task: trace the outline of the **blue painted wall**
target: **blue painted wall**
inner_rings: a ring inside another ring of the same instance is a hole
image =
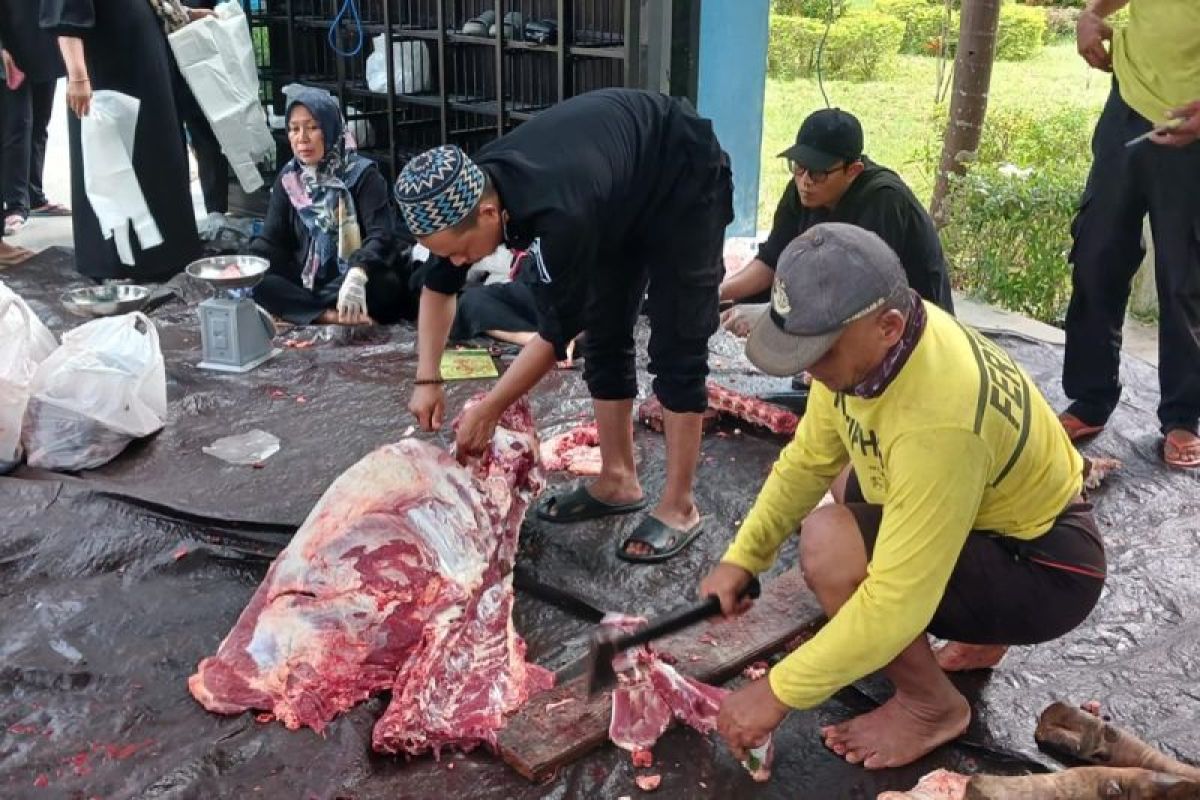
[[[766,57],[769,25],[769,0],[702,0],[701,9],[698,91],[698,111],[713,120],[716,133],[723,147],[731,158],[735,191],[734,200],[735,220],[726,233],[730,236],[753,236],[756,230],[765,84]]]

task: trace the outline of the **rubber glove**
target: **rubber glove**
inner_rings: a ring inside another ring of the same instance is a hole
[[[366,295],[365,289],[368,279],[366,272],[360,267],[352,267],[346,274],[339,292],[337,307],[340,322],[344,324],[356,324],[368,322]]]

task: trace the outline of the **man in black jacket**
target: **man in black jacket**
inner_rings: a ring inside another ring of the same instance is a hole
[[[724,230],[733,217],[731,172],[710,124],[680,102],[660,94],[626,89],[606,89],[579,95],[541,113],[480,150],[473,161],[455,147],[435,148],[409,161],[397,182],[396,195],[408,228],[438,259],[428,272],[420,304],[416,388],[409,407],[426,430],[440,427],[444,403],[439,365],[468,266],[505,244],[520,255],[519,268],[532,270],[539,331],[482,402],[465,411],[456,436],[460,458],[484,451],[502,411],[527,392],[567,354],[567,345],[583,330],[584,377],[594,401],[603,466],[597,482],[542,499],[537,514],[549,522],[564,523],[639,511],[647,505],[636,471],[631,418],[637,387],[634,329],[644,298],[651,329],[648,370],[655,375],[653,389],[664,407],[667,472],[662,498],[616,550],[619,558],[658,562],[677,554],[704,530],[692,493],[707,397],[707,341],[718,325],[718,287],[723,271],[720,261]]]
[[[40,28],[38,23],[39,5],[31,2],[0,2],[0,11],[8,34],[3,41],[3,58],[6,76],[15,70],[24,76],[15,88],[8,88],[15,82],[9,79],[0,90],[0,102],[4,105],[3,125],[0,129],[0,168],[3,174],[2,187],[6,233],[14,233],[22,227],[30,216],[68,216],[70,211],[48,200],[43,191],[42,182],[48,126],[51,116],[57,80],[66,73],[55,37]]]
[[[756,257],[743,269],[727,278],[720,287],[722,303],[765,303],[779,255],[792,240],[818,223],[843,221],[875,232],[898,254],[910,285],[924,298],[953,313],[948,271],[936,229],[928,213],[896,172],[874,163],[863,154],[863,132],[858,119],[841,109],[821,109],[808,116],[801,126],[794,145],[783,153],[794,176],[778,204],[769,238],[760,246]],[[746,335],[760,308],[748,306],[735,307],[724,312],[722,323],[735,334]]]

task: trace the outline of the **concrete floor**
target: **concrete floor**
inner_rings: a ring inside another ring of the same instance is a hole
[[[60,82],[49,133],[44,181],[45,189],[50,200],[70,205],[70,178],[66,120],[65,81]],[[1060,345],[1064,339],[1062,330],[1002,309],[956,296],[956,308],[961,319],[975,327],[1007,330]],[[71,218],[31,219],[25,230],[5,240],[35,250],[58,245],[72,247]],[[1157,328],[1129,318],[1125,326],[1124,348],[1127,353],[1158,366]],[[198,180],[192,179],[191,191],[198,220],[205,216]],[[193,162],[192,173],[194,179],[195,171]]]

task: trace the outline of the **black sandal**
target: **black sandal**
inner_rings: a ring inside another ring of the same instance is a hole
[[[659,563],[667,560],[678,554],[704,532],[706,519],[702,517],[691,529],[684,531],[672,528],[656,518],[647,515],[629,535],[619,544],[616,555],[621,559],[633,563]],[[636,554],[628,552],[627,548],[629,544],[634,542],[648,545],[654,552],[649,555]]]
[[[640,511],[646,507],[648,500],[644,497],[633,503],[613,504],[602,501],[592,496],[585,486],[581,484],[571,489],[545,498],[539,501],[537,507],[538,518],[549,522],[567,524]]]

